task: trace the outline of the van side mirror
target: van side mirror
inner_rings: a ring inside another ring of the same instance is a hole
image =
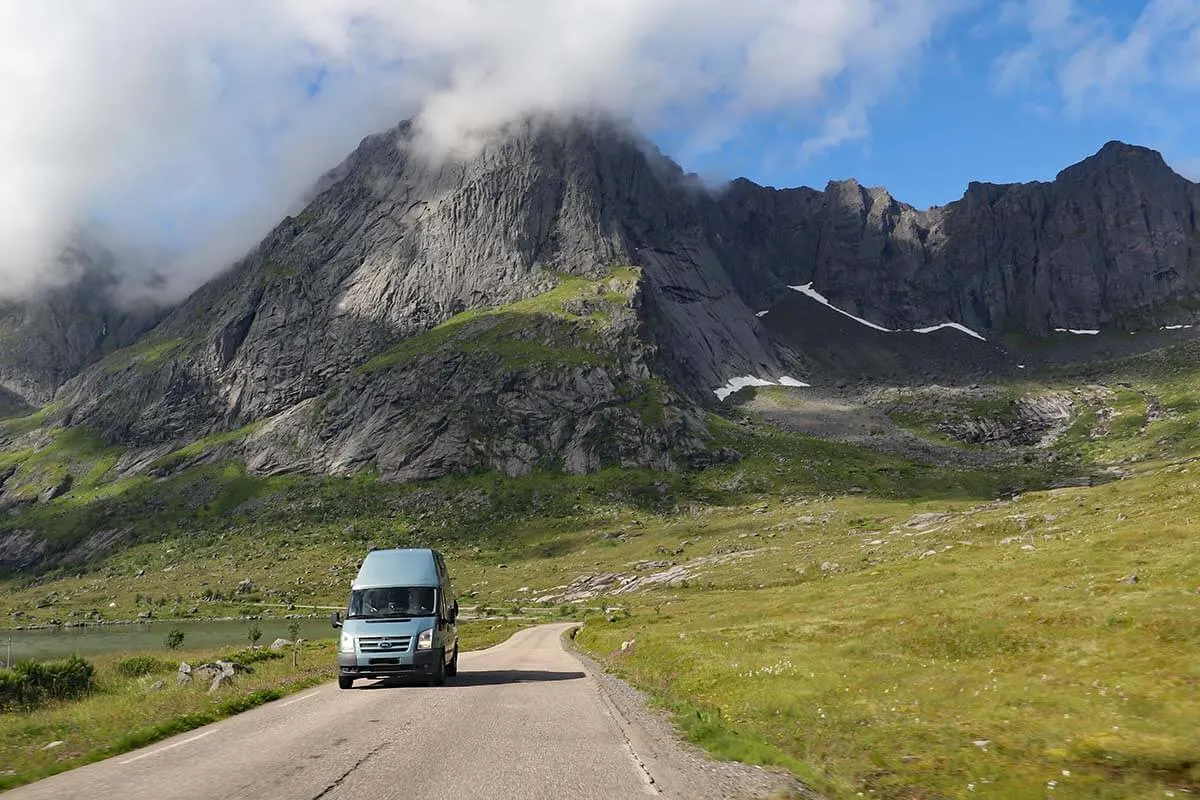
[[[341,628],[343,625],[341,611],[335,611],[330,615],[330,619],[332,627],[337,628]]]

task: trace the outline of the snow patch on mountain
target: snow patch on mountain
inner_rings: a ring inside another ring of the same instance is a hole
[[[798,286],[789,286],[789,288],[801,293],[811,298],[837,312],[858,322],[863,325],[882,332],[893,332],[891,330],[854,315],[833,305],[827,298],[813,288],[812,282]]]
[[[750,376],[731,378],[725,385],[713,390],[719,401],[744,388],[750,386],[760,387],[779,386],[802,388],[807,388],[811,385],[788,376],[782,376],[776,381]]]
[[[823,295],[814,289],[812,282],[798,286],[789,286],[789,288],[801,293],[819,302],[827,307],[868,327],[883,332],[902,332],[884,327],[852,314],[834,305]],[[948,328],[953,329],[982,341],[986,341],[985,337],[959,323],[951,322],[913,329],[909,332],[925,334]]]
[[[958,323],[943,323],[938,325],[914,329],[914,332],[924,334],[931,333],[943,329],[948,328],[956,330],[982,341],[986,341],[985,337],[974,331]]]

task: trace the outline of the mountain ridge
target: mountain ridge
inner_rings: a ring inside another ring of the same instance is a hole
[[[138,455],[127,461],[138,470],[196,440],[258,426],[209,454],[239,457],[263,471],[351,471],[373,466],[397,481],[490,467],[515,474],[549,465],[587,471],[613,464],[657,467],[699,454],[705,437],[700,410],[715,403],[712,391],[737,376],[791,376],[818,383],[837,361],[837,350],[809,353],[812,331],[761,314],[811,315],[790,286],[814,284],[837,308],[891,330],[957,323],[999,340],[1012,331],[1042,337],[1059,327],[1094,328],[1197,295],[1200,290],[1200,237],[1195,224],[1200,188],[1177,175],[1153,151],[1113,142],[1048,183],[998,185],[971,183],[958,202],[921,212],[855,180],[831,181],[825,189],[771,189],[741,179],[714,193],[620,123],[590,119],[516,124],[470,159],[432,163],[413,150],[410,123],[370,137],[319,181],[309,204],[277,225],[250,254],[181,303],[138,344],[85,369],[57,390],[58,424],[84,427]],[[362,373],[363,365],[464,315],[529,302],[574,279],[601,293],[616,268],[635,267],[639,276],[609,311],[621,322],[600,331],[585,316],[557,308],[521,317],[530,328],[506,327],[509,341],[486,335],[474,319],[449,338],[472,353],[445,352],[442,340],[420,358],[377,373]],[[511,432],[462,421],[482,409],[539,444],[525,449]],[[603,417],[622,446],[611,450],[593,435],[580,445],[571,431],[594,430]],[[544,339],[536,358],[508,359],[514,340],[530,352],[530,330]],[[515,388],[522,399],[505,411],[491,399]],[[537,436],[521,419],[534,419],[560,433]],[[636,409],[663,403],[672,414],[647,416]],[[586,364],[570,362],[565,353],[590,353]],[[485,400],[482,406],[463,406],[464,396]],[[658,454],[636,444],[639,438],[661,448]],[[980,363],[999,363],[989,349]]]

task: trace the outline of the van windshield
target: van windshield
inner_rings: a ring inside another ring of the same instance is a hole
[[[435,588],[429,587],[383,587],[357,590],[352,591],[348,612],[348,618],[383,618],[433,616],[436,606]]]

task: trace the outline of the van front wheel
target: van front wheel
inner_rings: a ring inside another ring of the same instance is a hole
[[[339,689],[347,690],[353,688],[354,678],[350,677],[340,676],[338,678],[338,683]]]
[[[435,667],[430,679],[431,686],[444,686],[447,671],[443,657],[439,656],[436,660]]]

